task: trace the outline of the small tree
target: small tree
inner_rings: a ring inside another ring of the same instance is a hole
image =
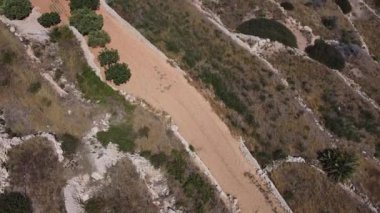
[[[111,39],[107,32],[103,31],[104,30],[100,30],[98,31],[93,31],[89,33],[88,38],[88,45],[91,47],[103,47],[108,43],[112,40]]]
[[[93,11],[89,9],[85,8],[86,9],[81,9],[75,10],[70,18],[70,25],[74,26],[81,34],[86,35],[93,31],[98,31],[102,29],[103,25],[103,17],[100,15],[98,15]]]
[[[99,0],[71,0],[70,3],[70,8],[72,11],[78,9],[88,8],[89,9],[94,10],[98,9],[99,5]]]
[[[13,20],[18,19],[16,20],[21,20],[25,18],[30,14],[32,10],[32,6],[29,0],[4,0],[3,6],[2,9],[4,13],[5,16],[10,19]]]
[[[324,171],[326,172],[329,177],[338,182],[344,181],[352,176],[355,170],[357,164],[357,160],[354,155],[347,152],[341,151],[337,149],[326,149],[318,153],[318,159],[320,162]]]
[[[41,16],[38,18],[38,22],[43,26],[47,28],[48,28],[55,25],[59,24],[61,21],[61,19],[58,13],[54,12],[50,12],[52,13],[45,13]]]
[[[117,50],[113,49],[106,49],[101,51],[98,57],[99,62],[102,67],[109,67],[109,66],[118,62],[120,58],[119,59],[119,54]]]
[[[117,63],[111,65],[106,72],[106,80],[111,81],[116,85],[120,85],[125,83],[130,79],[131,75],[130,70],[127,65],[128,64],[122,63]]]

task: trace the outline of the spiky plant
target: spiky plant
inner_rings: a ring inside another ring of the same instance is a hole
[[[342,182],[346,180],[352,176],[354,172],[357,165],[357,161],[356,157],[352,154],[345,151],[343,151],[336,149],[326,149],[318,153],[318,159],[320,162],[324,171],[326,172],[329,177],[338,182]]]

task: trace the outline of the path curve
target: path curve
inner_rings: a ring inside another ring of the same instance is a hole
[[[132,71],[132,78],[128,83],[117,88],[142,99],[157,109],[168,113],[179,128],[180,134],[191,144],[195,147],[197,153],[225,192],[237,197],[242,212],[273,212],[273,207],[282,212],[281,208],[277,199],[270,195],[268,200],[260,188],[267,189],[266,185],[257,174],[257,170],[244,157],[239,148],[239,140],[233,136],[228,128],[213,110],[210,104],[186,79],[183,71],[173,67],[167,62],[167,57],[145,39],[139,32],[130,25],[122,22],[107,10],[103,2],[98,12],[104,16],[104,30],[108,32],[112,38],[108,48],[113,48],[118,50],[122,61],[127,62]],[[32,3],[45,13],[52,7],[44,0],[32,0]],[[59,4],[61,8],[67,9],[67,1],[61,1],[49,0]],[[247,173],[251,173],[260,186],[252,183],[252,179],[247,178]],[[95,55],[97,50],[93,50]]]

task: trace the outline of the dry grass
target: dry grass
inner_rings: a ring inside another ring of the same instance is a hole
[[[270,174],[271,178],[294,212],[308,212],[312,213],[327,212],[370,212],[369,209],[365,208],[341,188],[315,169],[305,164],[284,164]]]
[[[66,180],[63,165],[58,162],[58,157],[50,142],[43,138],[34,138],[12,149],[8,154],[9,159],[6,163],[10,176],[11,188],[16,191],[21,191],[26,193],[31,198],[33,205],[33,209],[38,212],[62,212],[64,208],[64,202],[62,194],[62,190],[66,182]]]
[[[0,105],[4,110],[6,114],[6,119],[9,126],[14,132],[21,134],[27,134],[40,131],[53,131],[58,134],[69,133],[74,135],[81,136],[89,127],[91,123],[89,118],[91,114],[91,110],[85,105],[71,97],[65,98],[60,98],[56,92],[52,88],[47,81],[42,78],[39,72],[43,65],[38,65],[31,62],[29,57],[26,55],[24,47],[21,44],[3,25],[0,29],[0,46],[1,52],[12,51],[15,55],[12,64],[0,64],[4,68],[0,70],[4,76],[7,76],[7,80],[1,85],[0,96]],[[38,82],[41,84],[40,90],[33,92],[28,91],[31,84]],[[71,110],[71,115],[68,114],[68,110]],[[47,64],[52,62],[47,60]]]
[[[157,212],[157,208],[152,203],[152,201],[145,185],[141,180],[134,167],[128,159],[125,159],[120,161],[107,172],[107,177],[110,181],[89,200],[85,203],[86,213],[92,213],[115,212],[129,212],[133,213],[144,212],[150,213],[151,212]]]

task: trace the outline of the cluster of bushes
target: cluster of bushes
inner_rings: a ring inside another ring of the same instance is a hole
[[[327,174],[330,177],[334,180],[338,182],[341,182],[346,180],[350,178],[353,174],[357,165],[357,161],[356,157],[352,154],[345,151],[343,151],[336,149],[326,149],[324,150],[319,152],[318,155],[318,159],[321,164],[323,169]]]
[[[237,31],[240,33],[256,36],[262,38],[269,39],[273,41],[277,41],[291,47],[297,47],[297,40],[293,33],[285,26],[277,21],[263,18],[257,19],[252,19],[243,23],[237,27]]]
[[[21,20],[27,17],[28,17],[32,10],[32,5],[30,1],[28,0],[3,0],[3,2],[0,6],[2,13],[8,18],[12,20]]]
[[[284,9],[289,11],[294,10],[294,7],[292,3],[286,1],[284,2],[283,2],[279,5],[284,8]]]
[[[310,57],[324,64],[330,68],[340,70],[344,68],[345,66],[345,60],[341,53],[334,46],[330,45],[323,41],[324,40],[318,39],[320,40],[316,40],[314,45],[312,46],[308,46],[305,50]]]
[[[335,0],[335,2],[340,8],[344,14],[347,14],[351,12],[352,11],[352,7],[349,1],[350,0]]]
[[[99,63],[100,61],[101,66],[106,68],[106,80],[111,81],[116,85],[120,85],[127,82],[131,77],[131,73],[129,68],[128,68],[127,64],[123,63],[119,63],[119,55],[117,51],[117,50],[110,49],[112,50],[106,49],[102,51],[101,51],[98,57]]]
[[[31,200],[25,195],[18,192],[6,192],[4,193],[0,193],[0,212],[3,213],[33,213]]]
[[[47,28],[48,28],[55,25],[59,24],[61,21],[61,19],[58,13],[54,12],[50,12],[52,13],[45,13],[40,17],[38,18],[38,22],[43,26]]]

